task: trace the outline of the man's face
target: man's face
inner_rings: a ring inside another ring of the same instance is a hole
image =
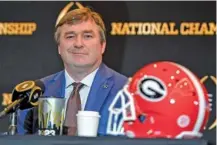
[[[58,51],[62,58],[65,65],[76,67],[93,67],[97,64],[98,65],[101,63],[102,59],[102,54],[104,53],[106,44],[105,42],[101,43],[100,39],[101,40],[99,32],[99,28],[95,23],[94,21],[89,20],[74,25],[64,24],[60,29],[60,42],[58,47]]]

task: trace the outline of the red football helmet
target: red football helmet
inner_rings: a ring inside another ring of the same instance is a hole
[[[163,61],[150,64],[145,66],[136,73],[128,82],[121,91],[119,91],[109,108],[109,116],[108,120],[107,133],[113,135],[119,135],[124,134],[130,137],[140,137],[151,138],[155,137],[174,138],[182,138],[186,136],[197,137],[201,137],[202,135],[201,131],[204,129],[209,117],[209,109],[208,94],[204,86],[196,76],[189,70],[183,66],[172,62]]]

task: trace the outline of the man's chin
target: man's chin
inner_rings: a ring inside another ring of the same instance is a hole
[[[73,61],[75,62],[68,63],[68,67],[69,66],[72,68],[76,68],[80,69],[78,68],[85,69],[90,69],[98,67],[99,64],[100,66],[100,63],[94,62],[90,62],[76,61],[77,62]]]
[[[92,65],[91,64],[81,63],[77,63],[72,65],[75,67],[77,67],[84,68],[91,67]]]

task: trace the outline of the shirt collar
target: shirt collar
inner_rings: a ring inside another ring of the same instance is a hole
[[[82,83],[86,86],[91,87],[92,84],[95,77],[96,73],[97,72],[99,68],[96,69],[91,73],[81,80],[81,84]],[[65,71],[65,76],[66,84],[66,88],[70,85],[76,81],[70,76],[66,70]]]

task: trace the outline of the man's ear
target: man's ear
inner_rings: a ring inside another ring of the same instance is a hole
[[[60,51],[60,46],[58,44],[58,53],[61,54]]]
[[[103,54],[105,51],[106,45],[106,41],[104,41],[103,43],[102,41],[102,46],[101,53]]]

